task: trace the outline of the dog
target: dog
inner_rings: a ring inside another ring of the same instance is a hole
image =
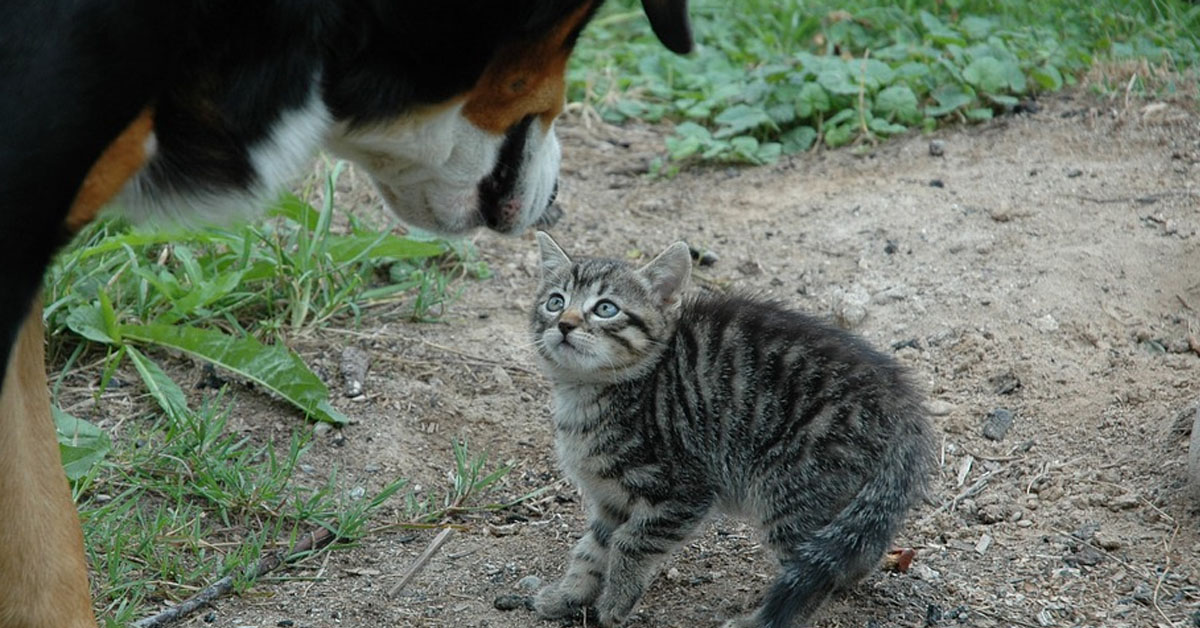
[[[479,227],[515,234],[538,220],[554,198],[560,155],[552,126],[564,103],[565,66],[577,38],[603,0],[174,0],[39,0],[7,6],[0,34],[0,286],[0,364],[5,367],[0,390],[0,628],[74,628],[94,625],[80,524],[61,465],[46,384],[39,289],[52,255],[113,199],[131,215],[207,223],[254,204],[296,175],[319,147],[350,160],[367,173],[386,205],[408,224],[444,234],[460,234]],[[643,0],[643,7],[658,38],[676,53],[689,51],[692,39],[684,0]]]

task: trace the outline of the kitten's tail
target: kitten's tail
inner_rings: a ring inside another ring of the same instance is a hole
[[[766,596],[758,613],[759,625],[768,628],[788,628],[794,621],[805,622],[834,590],[852,585],[876,568],[911,507],[925,495],[932,464],[932,442],[923,412],[917,411],[907,419],[908,433],[898,434],[893,441],[894,447],[886,451],[874,475],[847,506],[829,523],[796,548],[783,562],[782,572]]]

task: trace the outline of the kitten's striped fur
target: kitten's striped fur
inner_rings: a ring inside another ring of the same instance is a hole
[[[556,449],[563,468],[585,497],[589,510],[588,530],[572,551],[566,577],[538,593],[534,607],[541,616],[555,619],[592,605],[602,626],[618,626],[630,613],[663,560],[715,510],[742,515],[759,525],[782,563],[781,572],[758,609],[726,626],[782,628],[808,619],[833,590],[853,583],[874,568],[910,509],[924,493],[932,463],[931,430],[921,401],[898,364],[853,336],[774,303],[743,297],[681,297],[691,268],[688,248],[678,242],[640,270],[618,261],[594,259],[572,262],[547,234],[538,234],[543,259],[541,287],[532,317],[532,328],[542,367],[554,385]]]

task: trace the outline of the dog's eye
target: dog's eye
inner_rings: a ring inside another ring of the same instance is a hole
[[[545,304],[547,311],[552,312],[557,312],[562,310],[565,305],[565,300],[560,294],[552,294],[548,299]]]
[[[594,306],[593,311],[599,318],[611,318],[615,316],[620,312],[620,308],[615,304],[608,300],[602,300]]]

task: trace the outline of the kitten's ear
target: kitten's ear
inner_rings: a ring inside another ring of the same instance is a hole
[[[536,236],[541,254],[541,279],[543,283],[553,273],[569,266],[572,262],[565,252],[560,248],[550,235],[542,231],[537,231]]]
[[[690,277],[691,269],[691,259],[689,247],[685,242],[676,242],[637,272],[648,279],[654,291],[661,300],[662,305],[671,305],[677,302]]]

